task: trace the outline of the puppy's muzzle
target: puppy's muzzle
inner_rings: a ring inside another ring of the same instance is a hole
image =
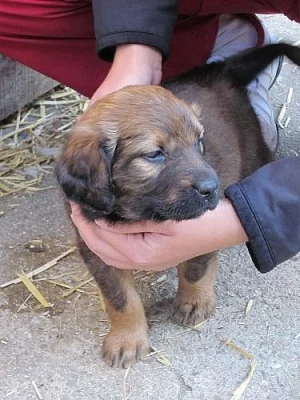
[[[218,191],[219,183],[215,176],[208,176],[203,178],[197,179],[193,182],[193,187],[199,194],[203,200],[207,202],[212,201],[218,196]]]

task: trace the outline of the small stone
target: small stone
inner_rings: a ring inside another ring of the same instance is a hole
[[[277,363],[276,364],[272,364],[272,368],[275,369],[279,369],[283,366],[281,364]]]

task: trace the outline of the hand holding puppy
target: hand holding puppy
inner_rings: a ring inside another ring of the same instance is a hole
[[[98,256],[108,265],[123,269],[131,269],[160,271],[176,265],[193,257],[247,241],[247,237],[231,204],[228,200],[222,200],[215,210],[207,212],[199,218],[178,223],[171,221],[156,223],[149,221],[140,223],[109,225],[103,220],[98,220],[95,224],[85,220],[76,204],[72,203],[72,220],[89,249]]]

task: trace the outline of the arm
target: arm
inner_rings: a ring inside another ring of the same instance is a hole
[[[93,95],[90,102],[90,105],[101,98],[105,95],[129,85],[160,84],[162,73],[161,69],[162,57],[159,51],[148,46],[129,44],[127,45],[121,45],[117,46],[113,63],[107,76]]]
[[[134,0],[130,1],[126,0],[113,0],[105,1],[93,0],[93,10],[98,53],[101,58],[109,61],[113,61],[116,46],[123,44],[140,44],[149,46],[157,49],[162,54],[164,59],[168,57],[173,30],[176,21],[177,13],[177,0]]]
[[[262,272],[267,272],[273,269],[277,265],[289,259],[300,251],[300,181],[299,177],[300,167],[300,157],[291,157],[286,159],[282,159],[269,164],[261,168],[253,174],[245,179],[239,184],[233,185],[226,190],[225,194],[231,201],[249,239],[247,245],[249,251],[253,261],[257,268]]]
[[[93,0],[93,7],[97,45],[97,50],[100,57],[108,61],[113,61],[109,74],[94,94],[91,100],[91,104],[105,95],[128,85],[145,84],[159,84],[162,76],[161,67],[163,58],[166,59],[169,53],[171,39],[176,18],[176,0],[142,0],[129,2],[125,0],[115,0],[105,1]]]

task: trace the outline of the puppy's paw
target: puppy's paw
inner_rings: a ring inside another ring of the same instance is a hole
[[[139,332],[137,333],[133,332],[125,333],[121,331],[117,333],[109,333],[105,338],[102,347],[102,354],[103,358],[107,365],[111,367],[122,368],[128,368],[136,362],[144,358],[148,354],[149,350],[147,335],[146,333]]]
[[[183,325],[192,326],[196,325],[202,322],[212,315],[215,309],[215,296],[213,292],[210,296],[200,297],[196,300],[192,301],[191,300],[187,301],[182,297],[178,296],[175,300],[173,304],[173,317],[176,322]]]

